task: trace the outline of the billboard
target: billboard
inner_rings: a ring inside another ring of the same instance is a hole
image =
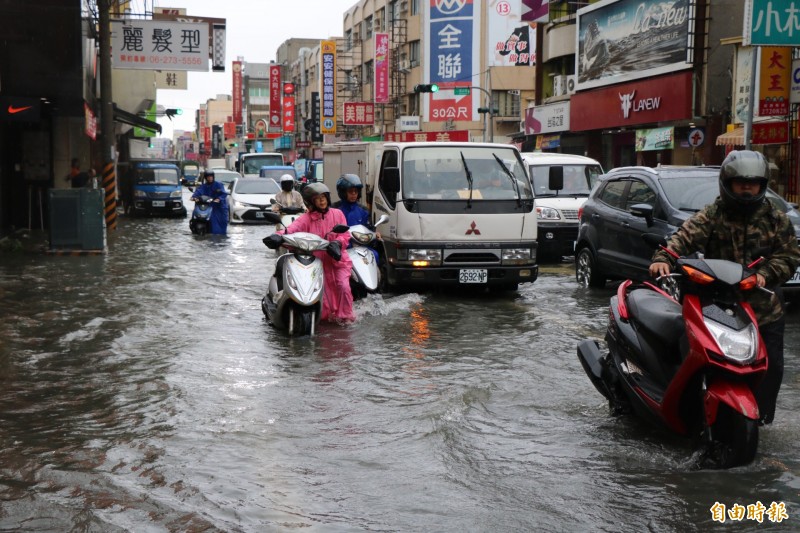
[[[671,2],[643,2],[639,0],[605,0],[577,10],[576,89],[580,90],[650,77],[691,68],[690,55],[693,45],[691,22],[694,8],[693,0],[675,0]]]
[[[374,125],[374,104],[371,102],[345,102],[343,105],[343,124],[347,126],[359,126]]]
[[[320,82],[321,86],[320,95],[320,134],[335,134],[337,117],[336,106],[336,45],[335,41],[326,41],[320,41],[321,65],[321,73]]]
[[[242,85],[242,61],[234,61],[232,64],[233,77],[232,82],[232,96],[233,100],[232,104],[233,110],[233,122],[240,125],[242,122],[242,108],[243,104]]]
[[[488,41],[487,54],[487,66],[531,66],[536,64],[536,24],[521,21],[521,4],[517,2],[500,1],[489,5],[487,28]]]
[[[450,120],[471,121],[478,120],[477,111],[478,101],[473,99],[471,91],[464,95],[455,95],[453,89],[460,87],[471,87],[475,78],[480,72],[480,26],[481,0],[432,0],[423,3],[423,11],[422,15],[424,39],[424,63],[429,66],[420,82],[438,84],[440,91],[433,93],[420,94],[424,120],[431,122],[442,122]]]
[[[389,103],[390,99],[389,88],[389,33],[375,33],[374,36],[375,53],[374,58],[374,103]]]
[[[791,0],[745,0],[743,34],[743,45],[762,45],[800,47],[800,28],[798,28],[798,12],[800,12],[800,1]]]

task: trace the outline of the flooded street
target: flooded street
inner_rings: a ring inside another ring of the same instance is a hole
[[[800,517],[800,313],[795,309],[787,318],[786,371],[774,426],[763,429],[755,463],[726,471],[695,470],[690,447],[631,418],[612,418],[575,357],[578,340],[603,337],[610,289],[588,292],[577,289],[572,264],[544,265],[539,279],[516,292],[493,295],[389,294],[356,302],[357,322],[346,327],[323,323],[316,337],[290,338],[267,325],[259,305],[276,258],[261,242],[273,226],[230,226],[228,238],[191,236],[187,219],[121,219],[105,256],[69,257],[19,253],[0,255],[0,531],[220,531],[243,532],[278,531],[655,531],[659,532],[797,530]],[[716,503],[746,505],[784,503],[788,517],[779,526],[768,519],[714,522],[710,508]]]

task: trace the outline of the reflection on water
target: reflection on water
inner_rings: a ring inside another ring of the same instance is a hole
[[[260,243],[270,226],[230,226],[228,236],[199,238],[189,233],[187,220],[121,220],[107,256],[79,258],[17,254],[0,260],[0,529],[35,531],[265,531],[303,528],[318,531],[388,530],[393,531],[729,531],[711,520],[710,505],[784,501],[793,525],[796,503],[800,409],[798,358],[792,356],[800,334],[795,313],[787,324],[787,374],[779,405],[779,423],[763,432],[758,460],[750,466],[727,472],[694,471],[688,446],[630,418],[612,418],[581,368],[574,351],[579,338],[602,338],[610,290],[585,292],[576,288],[570,264],[547,266],[538,282],[506,295],[393,294],[356,301],[357,323],[345,326],[323,323],[315,337],[289,338],[267,324],[259,305],[276,257]]]

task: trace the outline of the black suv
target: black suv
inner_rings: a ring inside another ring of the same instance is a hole
[[[642,167],[619,167],[602,176],[581,210],[579,231],[575,254],[576,280],[582,287],[602,287],[608,279],[624,279],[649,280],[648,270],[654,250],[642,238],[643,233],[657,233],[668,237],[690,216],[715,200],[719,193],[719,166],[661,166],[656,168]],[[766,197],[788,214],[800,237],[800,215],[794,207],[769,189]],[[800,289],[800,270],[784,287]]]

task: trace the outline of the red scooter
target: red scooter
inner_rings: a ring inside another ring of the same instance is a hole
[[[676,270],[669,278],[677,283],[678,298],[652,283],[635,284],[629,280],[621,284],[610,302],[609,321],[605,338],[609,352],[604,355],[595,340],[584,340],[578,346],[578,356],[587,374],[599,392],[608,399],[613,413],[623,413],[632,410],[637,414],[680,435],[699,439],[706,447],[701,457],[701,466],[724,468],[750,463],[756,454],[758,443],[759,412],[754,392],[767,370],[766,350],[760,337],[755,316],[749,304],[743,301],[743,292],[758,289],[754,267],[760,260],[746,267],[734,262],[705,258],[698,254],[692,257],[678,258]]]

